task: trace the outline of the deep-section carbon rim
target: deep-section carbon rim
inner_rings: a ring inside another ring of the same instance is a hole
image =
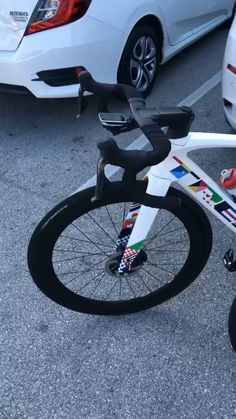
[[[131,313],[146,309],[162,303],[178,294],[190,285],[202,270],[208,259],[211,250],[212,236],[210,224],[204,212],[191,198],[179,191],[171,188],[168,194],[182,199],[182,208],[171,212],[160,211],[148,236],[144,246],[145,257],[140,262],[146,262],[130,275],[112,275],[107,270],[106,261],[113,259],[114,264],[114,250],[118,233],[121,228],[123,220],[127,213],[129,204],[124,203],[126,197],[123,191],[122,182],[111,183],[103,200],[98,203],[91,202],[94,192],[94,188],[89,188],[70,197],[51,210],[38,225],[31,238],[28,250],[28,264],[32,278],[37,286],[46,296],[64,307],[84,313],[104,315],[115,315]],[[145,190],[146,182],[139,181],[139,186]],[[114,269],[110,264],[109,269]]]

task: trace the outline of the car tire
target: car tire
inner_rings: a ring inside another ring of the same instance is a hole
[[[227,117],[224,111],[224,114],[225,120],[229,127],[235,132],[236,131],[234,127],[232,126]]]
[[[135,28],[130,35],[123,52],[120,63],[118,73],[118,82],[128,84],[133,86],[143,93],[144,97],[148,95],[154,84],[157,72],[160,62],[161,53],[160,42],[155,32],[152,28],[144,25]]]

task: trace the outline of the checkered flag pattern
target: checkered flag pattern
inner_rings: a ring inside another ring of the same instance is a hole
[[[130,270],[132,266],[132,263],[136,257],[138,255],[139,251],[127,248],[125,251],[119,266],[118,271],[121,274],[126,272]]]
[[[121,249],[125,249],[125,248],[127,245],[129,240],[130,234],[129,235],[119,238],[118,239],[116,243],[116,251],[119,251]]]

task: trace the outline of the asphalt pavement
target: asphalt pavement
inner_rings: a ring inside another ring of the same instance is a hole
[[[34,228],[42,216],[60,200],[71,194],[95,174],[97,157],[96,143],[107,134],[96,119],[96,102],[94,97],[88,97],[89,110],[79,121],[75,118],[77,111],[77,100],[37,100],[31,97],[0,95],[0,193],[0,271],[0,418],[7,419],[55,419],[59,418],[108,419],[112,418],[209,419],[230,419],[236,417],[236,354],[232,352],[227,333],[227,322],[230,305],[236,292],[236,276],[227,273],[222,264],[222,257],[227,248],[236,246],[233,233],[217,220],[210,217],[214,234],[214,246],[209,262],[200,276],[185,292],[161,306],[134,315],[106,318],[79,314],[60,307],[46,298],[35,286],[28,273],[26,261],[27,245]],[[219,28],[162,66],[154,90],[147,101],[152,105],[177,105],[221,70],[227,30]],[[192,106],[196,114],[193,131],[232,133],[224,118],[221,100],[221,87],[219,83]],[[217,149],[194,153],[194,159],[215,179],[219,179],[221,169],[236,165],[236,150]],[[119,138],[120,146],[126,147],[140,135],[137,131]]]

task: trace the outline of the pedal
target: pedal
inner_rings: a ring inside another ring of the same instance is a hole
[[[230,272],[235,272],[236,270],[236,260],[234,260],[234,253],[233,249],[229,249],[225,254],[223,260],[224,265],[226,269]]]

